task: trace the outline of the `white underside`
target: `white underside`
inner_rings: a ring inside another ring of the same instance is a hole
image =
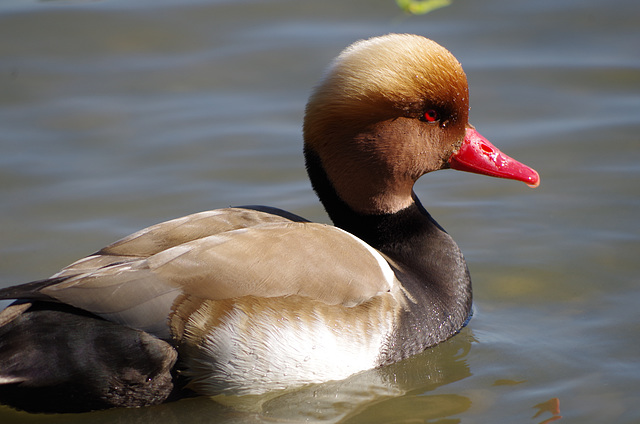
[[[258,394],[310,384],[343,379],[354,374],[377,366],[381,349],[389,339],[394,321],[391,311],[378,316],[377,325],[332,319],[328,320],[313,311],[303,319],[294,312],[265,309],[257,314],[253,311],[250,318],[241,308],[235,308],[207,336],[205,342],[189,355],[186,374],[192,378],[190,386],[200,394],[213,395],[221,393],[239,395]]]

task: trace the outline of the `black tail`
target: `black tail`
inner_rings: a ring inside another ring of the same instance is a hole
[[[48,301],[53,301],[50,297],[45,295],[40,292],[41,289],[64,281],[70,278],[70,276],[63,277],[60,277],[34,281],[32,282],[0,289],[0,299],[4,300],[9,299],[41,300]]]
[[[134,407],[161,403],[171,394],[173,387],[171,371],[177,357],[175,349],[168,344],[146,333],[109,322],[84,311],[66,305],[47,302],[36,302],[32,304],[14,304],[0,314],[0,402],[14,407],[32,412],[78,412],[115,407]],[[25,293],[37,293],[38,287],[49,285],[44,281],[0,290],[0,298],[31,298]]]

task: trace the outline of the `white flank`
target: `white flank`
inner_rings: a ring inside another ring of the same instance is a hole
[[[251,316],[240,306],[233,309],[205,338],[196,357],[192,356],[187,361],[188,370],[186,374],[192,378],[191,386],[202,394],[214,395],[221,393],[237,395],[262,394],[270,391],[335,380],[341,380],[351,375],[377,366],[381,349],[389,339],[395,321],[392,309],[382,308],[377,312],[373,323],[349,322],[348,317],[327,319],[316,311],[307,309],[304,318],[294,311],[265,308],[251,311]],[[367,321],[373,317],[368,315]]]

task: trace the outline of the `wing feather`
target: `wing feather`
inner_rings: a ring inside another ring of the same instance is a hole
[[[169,337],[168,318],[179,294],[206,300],[220,300],[244,297],[282,297],[296,295],[334,305],[355,306],[391,289],[395,280],[392,270],[382,255],[352,235],[332,226],[307,222],[297,222],[287,217],[255,210],[232,208],[196,214],[159,224],[137,232],[62,270],[47,283],[40,283],[31,288],[36,294],[83,309],[115,322],[152,333],[164,338]]]

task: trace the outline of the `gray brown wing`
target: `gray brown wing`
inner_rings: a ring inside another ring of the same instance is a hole
[[[393,273],[381,255],[350,234],[331,226],[291,221],[282,217],[263,219],[264,212],[231,210],[230,214],[251,226],[243,228],[226,213],[203,213],[157,225],[134,234],[102,250],[93,256],[77,262],[64,269],[54,278],[67,278],[39,289],[38,293],[89,311],[113,321],[150,332],[164,338],[168,337],[167,319],[177,296],[182,294],[203,299],[219,300],[246,296],[267,297],[298,295],[332,304],[355,305],[390,289],[394,280]]]

